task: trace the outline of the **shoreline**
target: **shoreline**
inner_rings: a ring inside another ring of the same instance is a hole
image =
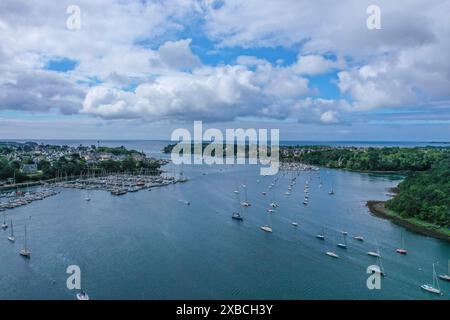
[[[421,225],[409,219],[405,219],[395,214],[389,212],[389,211],[384,205],[386,201],[369,200],[366,204],[371,214],[377,217],[388,220],[396,224],[404,227],[408,230],[419,234],[443,240],[450,242],[450,235],[438,229],[430,223],[422,222],[427,225]]]

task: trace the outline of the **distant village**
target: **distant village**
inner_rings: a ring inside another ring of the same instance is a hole
[[[40,172],[41,167],[45,164],[51,166],[57,163],[59,164],[64,161],[81,163],[87,167],[95,167],[108,162],[122,163],[131,159],[136,163],[142,163],[152,161],[153,163],[158,161],[155,159],[147,158],[145,153],[134,150],[129,150],[124,147],[110,148],[97,145],[85,146],[80,145],[76,147],[64,145],[63,146],[43,144],[32,142],[19,143],[13,142],[0,142],[0,186],[7,184],[11,184],[15,182],[16,175],[21,174],[31,176]],[[13,167],[14,176],[7,177],[8,174],[4,172],[6,164]]]

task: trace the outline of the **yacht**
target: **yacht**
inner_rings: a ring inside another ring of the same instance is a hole
[[[433,265],[433,284],[425,284],[421,286],[422,289],[428,292],[435,294],[441,295],[443,294],[440,289],[438,279],[436,275],[434,263]]]
[[[78,300],[89,300],[89,296],[88,295],[85,291],[81,290],[80,293],[79,293],[76,295]]]
[[[28,249],[27,244],[27,231],[26,224],[24,228],[25,231],[24,236],[25,234],[24,241],[24,246],[22,250],[20,250],[19,254],[24,257],[29,259],[31,256],[31,251]]]
[[[244,220],[243,219],[242,215],[238,212],[234,212],[232,215],[232,219],[240,221]]]
[[[364,237],[362,236],[355,236],[354,239],[358,241],[364,241]]]
[[[321,240],[325,240],[324,228],[322,228],[322,233],[316,235],[316,239],[317,238]]]
[[[13,223],[11,219],[10,223],[11,227],[10,231],[11,230],[10,236],[8,236],[8,240],[11,242],[15,242],[15,238],[13,228]]]
[[[335,252],[329,251],[325,253],[327,254],[326,255],[330,256],[334,258],[339,258],[339,257]]]
[[[396,252],[400,254],[406,255],[407,254],[407,250],[405,248],[404,242],[403,233],[401,233],[401,240],[402,244],[401,248],[396,249]]]
[[[443,274],[439,275],[439,278],[445,281],[450,281],[450,261],[448,264],[448,272],[447,274]]]

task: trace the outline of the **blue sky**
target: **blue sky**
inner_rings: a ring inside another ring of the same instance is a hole
[[[79,16],[67,12],[70,1],[53,2],[45,0],[33,5],[23,0],[5,0],[0,7],[0,138],[139,139],[169,139],[172,130],[179,127],[191,127],[194,120],[202,120],[208,127],[227,128],[280,128],[281,140],[450,140],[450,63],[447,54],[450,49],[450,32],[446,15],[450,7],[449,1],[379,1],[381,29],[369,30],[366,23],[370,15],[366,11],[370,1],[342,1],[338,7],[327,1],[319,3],[300,0],[266,1],[263,6],[257,0],[241,1],[172,0],[168,1],[78,1]],[[66,23],[70,18],[80,21],[79,28],[71,29]]]

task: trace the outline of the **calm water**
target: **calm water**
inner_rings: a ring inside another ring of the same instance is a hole
[[[319,180],[314,173],[310,185],[310,199],[308,207],[302,206],[304,182],[311,175],[302,171],[290,196],[286,196],[290,176],[280,175],[273,192],[263,196],[273,178],[259,176],[258,166],[185,166],[184,171],[190,180],[186,183],[115,197],[104,191],[90,191],[91,202],[84,201],[87,191],[63,189],[59,195],[8,211],[8,218],[14,219],[17,240],[13,245],[6,240],[9,231],[0,231],[0,299],[74,299],[75,293],[65,288],[67,265],[76,264],[82,268],[82,282],[92,299],[353,299],[450,299],[450,283],[439,282],[445,294],[439,298],[421,291],[420,285],[431,282],[433,262],[439,262],[438,273],[445,273],[450,255],[450,245],[445,242],[411,233],[387,221],[371,216],[364,205],[366,200],[387,198],[386,189],[398,183],[399,177],[353,173],[337,170],[322,169],[320,175],[325,187],[318,189]],[[381,290],[368,290],[366,286],[366,268],[377,261],[365,253],[376,250],[376,242],[380,248],[386,273]],[[245,213],[245,220],[241,223],[231,220],[230,215],[238,206],[234,190],[243,182],[247,185],[249,201],[253,204]],[[18,255],[23,239],[23,226],[27,223],[32,258],[27,262]],[[164,142],[134,142],[125,145],[158,155]],[[267,207],[273,198],[280,206],[271,217],[273,234],[265,233],[258,228],[268,221]],[[340,229],[349,231],[347,251],[335,247],[341,239]],[[394,251],[399,245],[403,230],[408,256],[397,255]],[[325,226],[326,241],[316,240],[315,235]],[[340,255],[341,259],[333,259],[324,254],[332,248]],[[362,244],[351,239],[356,234],[363,234],[366,240]],[[333,197],[326,194],[332,185],[336,193]],[[297,217],[300,226],[296,228],[290,224]],[[191,201],[188,207],[183,201]]]

